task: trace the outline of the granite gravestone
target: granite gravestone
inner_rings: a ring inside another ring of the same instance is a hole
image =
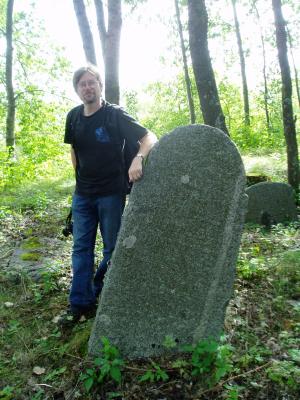
[[[143,179],[134,185],[124,216],[116,247],[106,279],[89,343],[89,352],[93,355],[99,354],[102,336],[109,338],[110,342],[118,347],[122,355],[131,358],[145,357],[162,354],[166,351],[163,344],[166,337],[171,338],[180,345],[195,342],[211,336],[217,337],[222,330],[226,306],[232,294],[236,263],[247,200],[245,193],[245,174],[241,158],[235,146],[227,136],[218,129],[203,125],[193,125],[179,128],[162,138],[152,151],[145,166]]]
[[[260,224],[262,221],[264,214],[269,216],[270,220],[274,223],[288,222],[297,220],[297,212],[293,190],[291,186],[285,183],[273,182],[263,182],[251,186],[245,190],[249,198],[248,203],[248,208],[246,216],[246,222],[250,222]]]

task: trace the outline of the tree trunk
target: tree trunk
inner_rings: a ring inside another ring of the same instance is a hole
[[[263,58],[263,68],[264,90],[264,106],[266,118],[267,128],[269,132],[271,127],[269,112],[268,102],[269,96],[267,79],[266,68],[266,57],[265,42],[262,28],[260,15],[256,6],[256,1],[253,2],[253,7],[255,11],[259,26],[260,32],[260,37],[262,46]]]
[[[104,10],[103,2],[100,0],[94,0],[96,10],[98,29],[100,38],[105,69],[105,97],[107,101],[115,104],[119,104],[120,97],[119,80],[119,61],[120,43],[122,20],[121,0],[108,0],[108,25],[107,30],[105,25]]]
[[[183,64],[185,80],[187,94],[190,116],[190,120],[191,124],[194,124],[196,119],[195,115],[195,111],[193,98],[192,94],[190,77],[189,76],[187,59],[185,46],[184,42],[182,25],[180,16],[180,12],[178,2],[178,0],[174,0],[175,4],[177,22],[178,30],[180,38],[181,50],[182,54]]]
[[[78,23],[80,31],[83,44],[84,51],[87,62],[97,65],[96,56],[93,38],[89,23],[85,9],[84,0],[73,0],[73,4]]]
[[[295,124],[293,115],[292,96],[292,86],[290,70],[287,53],[287,36],[285,26],[285,22],[282,13],[281,0],[272,0],[272,4],[275,18],[276,36],[276,42],[278,51],[278,55],[281,73],[282,85],[282,104],[283,120],[284,132],[287,148],[288,172],[288,181],[298,194],[299,188],[299,170],[298,151]]]
[[[205,124],[216,127],[222,130],[227,134],[229,134],[225,123],[225,118],[221,106],[213,70],[209,53],[207,36],[208,22],[208,18],[204,0],[188,0],[188,14],[189,18],[188,23],[190,48],[193,68],[204,121]]]
[[[13,84],[12,76],[13,68],[13,46],[12,42],[13,26],[13,12],[14,0],[8,0],[7,4],[6,25],[6,39],[7,43],[6,54],[6,81],[7,103],[6,132],[6,145],[10,150],[11,156],[14,152],[15,140],[15,98]]]
[[[246,72],[245,60],[241,36],[239,23],[236,8],[236,0],[231,0],[234,15],[235,29],[236,35],[239,54],[241,71],[242,83],[243,91],[244,113],[244,121],[246,126],[250,126],[250,119],[249,98],[248,87],[247,83]]]
[[[290,50],[293,66],[294,71],[295,81],[296,90],[298,102],[299,108],[300,106],[300,95],[299,82],[297,69],[294,57],[293,46],[292,39],[288,29],[287,27],[287,34]]]

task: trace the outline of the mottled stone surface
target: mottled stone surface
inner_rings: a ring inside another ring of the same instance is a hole
[[[162,345],[166,337],[172,337],[179,345],[195,342],[210,336],[216,336],[222,331],[226,306],[232,294],[236,263],[247,200],[245,193],[245,175],[241,158],[235,146],[226,135],[217,129],[202,125],[193,125],[179,128],[162,138],[152,151],[145,167],[143,179],[134,185],[124,216],[117,244],[106,279],[89,343],[89,354],[98,354],[100,349],[100,337],[105,336],[120,349],[123,356],[131,358],[158,355],[167,351]]]
[[[58,255],[62,253],[64,249],[67,245],[67,241],[62,241],[58,239],[45,237],[41,237],[34,241],[34,246],[30,241],[30,239],[26,239],[18,243],[15,248],[11,250],[11,254],[6,265],[0,266],[5,270],[9,271],[11,275],[17,279],[18,276],[27,275],[34,281],[39,281],[45,272],[53,271],[53,269],[57,269],[55,262]]]
[[[246,222],[250,222],[260,224],[263,212],[268,214],[274,223],[288,222],[297,220],[297,213],[293,190],[291,186],[285,183],[269,182],[264,182],[253,185],[245,190],[249,198],[248,203],[248,210],[246,216]]]

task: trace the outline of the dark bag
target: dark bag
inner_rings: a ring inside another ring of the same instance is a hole
[[[73,234],[73,230],[72,213],[72,208],[71,208],[65,222],[65,226],[63,230],[62,229],[62,234],[66,237],[67,237],[71,234]]]

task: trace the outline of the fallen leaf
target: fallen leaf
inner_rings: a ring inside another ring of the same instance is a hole
[[[33,373],[37,375],[41,375],[45,373],[46,369],[42,367],[36,366],[33,368]]]

